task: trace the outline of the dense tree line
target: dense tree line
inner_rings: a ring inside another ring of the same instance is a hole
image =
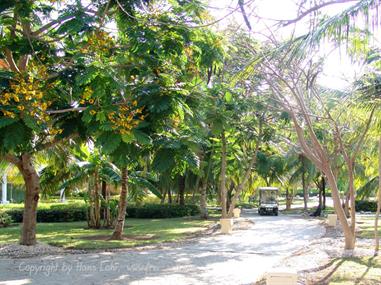
[[[221,207],[223,218],[231,217],[237,203],[253,194],[257,185],[277,185],[286,193],[287,209],[291,205],[295,188],[302,187],[306,212],[309,187],[317,188],[320,194],[318,214],[325,208],[326,187],[332,193],[335,209],[345,233],[345,247],[352,250],[355,245],[355,196],[373,197],[378,186],[377,154],[379,82],[380,59],[378,50],[370,45],[352,22],[356,16],[372,13],[379,1],[360,1],[340,14],[327,19],[318,14],[308,34],[286,42],[273,39],[259,40],[247,31],[232,24],[221,33],[212,29],[206,4],[199,1],[153,1],[101,0],[83,2],[66,0],[50,1],[37,0],[19,1],[7,0],[0,3],[0,129],[0,150],[2,165],[11,164],[19,170],[25,185],[25,205],[21,241],[25,246],[36,243],[36,213],[40,194],[82,189],[89,205],[89,227],[115,227],[112,239],[122,239],[127,200],[141,201],[151,194],[163,203],[176,203],[183,205],[189,201],[200,205],[202,218],[208,218],[207,200],[217,200]],[[337,42],[346,41],[350,56],[367,64],[368,71],[347,91],[330,90],[317,82],[323,62],[316,53],[316,44],[325,37]],[[319,9],[312,7],[294,20],[282,24],[288,25]],[[120,191],[118,205],[112,205],[111,192]],[[246,25],[251,28],[243,2],[239,1]]]

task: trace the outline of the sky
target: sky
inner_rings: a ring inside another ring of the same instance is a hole
[[[261,38],[261,34],[269,34],[275,31],[277,37],[285,39],[289,37],[294,29],[297,34],[303,34],[307,32],[307,25],[308,17],[302,20],[295,25],[291,25],[281,29],[278,29],[273,26],[276,22],[271,19],[282,20],[294,19],[297,15],[297,7],[295,3],[300,2],[297,0],[253,0],[251,5],[247,7],[246,11],[249,17],[254,37]],[[344,47],[340,49],[335,49],[333,43],[323,42],[319,53],[325,60],[323,71],[318,80],[321,85],[331,88],[344,90],[349,87],[351,83],[363,73],[363,69],[360,64],[353,63],[347,55]],[[232,22],[242,25],[242,28],[247,29],[244,23],[243,17],[239,10],[226,17],[233,9],[237,8],[238,0],[208,0],[209,12],[217,19],[224,18],[214,26],[218,29],[222,29]],[[333,5],[322,9],[323,13],[329,15],[335,15],[356,2]],[[260,21],[256,21],[254,15],[262,17]],[[251,0],[245,0],[246,3]]]

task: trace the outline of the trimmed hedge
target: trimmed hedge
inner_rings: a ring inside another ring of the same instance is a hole
[[[359,201],[356,201],[355,205],[356,211],[357,212],[361,211],[368,212],[376,212],[377,208],[377,203],[376,201],[372,201],[363,200]]]
[[[66,222],[83,221],[87,221],[87,207],[76,208],[72,208],[68,207],[53,207],[50,209],[39,209],[37,212],[37,222],[47,222],[45,223],[54,222]],[[23,209],[13,209],[5,211],[11,217],[14,222],[21,223],[23,216]]]
[[[145,218],[150,219],[167,218],[171,218],[189,216],[194,216],[200,213],[199,207],[196,205],[188,205],[182,206],[175,204],[146,204],[142,206],[127,206],[126,217],[133,218]],[[37,212],[37,222],[47,223],[60,222],[87,221],[87,206],[75,206],[68,204],[54,205],[48,209],[39,209]],[[22,222],[23,213],[23,209],[10,209],[4,211],[11,217],[12,221],[18,223]]]
[[[127,217],[134,218],[144,218],[148,219],[167,218],[171,218],[189,216],[194,216],[199,214],[201,209],[196,205],[185,205],[183,206],[175,204],[146,204],[142,206],[131,206],[127,207]]]

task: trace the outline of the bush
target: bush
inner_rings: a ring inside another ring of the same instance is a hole
[[[376,212],[377,208],[377,203],[376,201],[372,201],[362,200],[360,201],[356,201],[355,206],[357,212],[361,211],[368,212]]]
[[[12,220],[11,216],[4,212],[0,212],[0,227],[5,227],[9,226],[12,222]]]
[[[37,222],[67,222],[82,221],[86,221],[87,217],[87,207],[84,206],[78,207],[68,204],[63,204],[61,205],[53,206],[48,209],[44,208],[38,209],[37,214]],[[6,212],[12,219],[15,222],[21,223],[23,218],[23,209],[11,209],[6,211]]]
[[[146,204],[143,206],[128,205],[126,213],[126,217],[133,218],[145,218],[150,219],[169,218],[189,216],[194,216],[200,213],[199,207],[196,205],[188,205],[182,206],[175,204]],[[53,205],[49,208],[38,209],[37,214],[37,222],[44,222],[48,223],[57,222],[62,222],[87,221],[87,208],[85,205],[67,204],[60,204],[58,205]],[[14,222],[21,223],[23,216],[23,209],[19,208],[11,208],[4,211]]]
[[[189,216],[194,216],[199,214],[200,210],[198,206],[190,204],[182,206],[175,204],[146,204],[142,206],[131,206],[127,207],[127,211],[126,216],[132,218],[145,218],[149,219],[164,218],[169,218]]]

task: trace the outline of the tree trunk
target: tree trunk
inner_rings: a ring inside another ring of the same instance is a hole
[[[200,218],[203,219],[208,219],[207,201],[207,180],[206,178],[201,188],[200,195]]]
[[[32,162],[32,158],[30,154],[22,154],[20,163],[17,166],[24,179],[26,191],[25,196],[23,217],[22,230],[20,244],[25,245],[32,245],[36,244],[36,235],[37,213],[37,209],[39,198],[39,193],[40,189],[39,178],[38,174],[35,169]]]
[[[302,165],[303,169],[302,174],[302,181],[303,193],[304,207],[304,211],[307,211],[308,209],[308,192],[306,180],[305,175],[305,170],[304,161],[303,163],[304,158],[302,158]]]
[[[178,180],[179,186],[179,194],[178,192],[179,197],[178,201],[179,205],[185,205],[185,175],[181,175],[180,177],[179,175],[179,182]]]
[[[110,193],[109,193],[106,181],[103,180],[101,185],[102,191],[102,196],[104,201],[104,205],[102,209],[103,215],[103,226],[107,228],[112,226],[112,222],[110,208],[109,202],[110,198]]]
[[[381,207],[381,139],[380,137],[379,144],[379,164],[378,168],[379,176],[379,186],[377,198],[377,209],[375,219],[375,229],[374,233],[375,237],[375,255],[378,255],[379,249],[379,241],[378,228],[378,224]]]
[[[199,192],[201,180],[199,175],[198,174],[196,179],[195,186],[193,189],[192,198],[192,204],[194,204],[196,199],[196,192]]]
[[[349,206],[350,198],[350,194],[348,189],[348,193],[345,194],[344,199],[343,205],[345,214],[348,219],[350,216]]]
[[[164,204],[166,197],[167,193],[168,192],[164,190],[162,193],[161,202],[161,204]]]
[[[261,144],[261,140],[260,138],[257,142],[255,150],[253,155],[250,161],[247,169],[241,183],[239,184],[231,201],[230,207],[228,213],[229,216],[232,217],[234,208],[237,201],[248,181],[250,177],[253,168],[256,162],[257,156]],[[261,129],[261,124],[260,126],[260,131]]]
[[[325,210],[326,206],[326,183],[324,175],[322,177],[322,193],[323,197],[322,210]]]
[[[351,227],[352,234],[355,236],[356,224],[356,216],[355,207],[356,193],[354,183],[354,161],[351,161],[350,164],[349,171],[350,169],[349,176],[349,189],[350,207]]]
[[[127,204],[128,184],[128,172],[127,167],[125,167],[121,169],[121,174],[122,178],[121,183],[121,190],[119,202],[118,207],[118,214],[117,219],[113,233],[110,239],[113,240],[122,240],[123,233],[125,220]]]
[[[100,206],[99,179],[98,171],[96,169],[94,176],[94,215],[95,213],[94,219],[95,217],[95,222],[94,227],[98,229],[101,225],[100,212]]]
[[[88,188],[87,190],[88,198],[88,204],[89,202],[88,208],[88,212],[87,219],[88,227],[91,228],[94,223],[94,210],[92,202],[93,192],[92,176],[91,178],[90,176],[87,184]]]
[[[326,176],[328,183],[331,187],[332,197],[334,204],[335,211],[342,226],[345,240],[345,249],[350,250],[354,249],[355,247],[355,236],[352,232],[347,220],[343,207],[342,208],[339,192],[334,174],[333,173],[329,166],[324,166],[324,172]]]
[[[172,196],[170,188],[168,188],[168,203],[171,204],[172,204]]]
[[[229,210],[231,205],[232,194],[234,190],[234,186],[235,186],[233,182],[231,182],[229,187],[227,191],[227,196],[226,200],[227,200],[226,204],[227,212],[228,210],[227,215],[230,217],[234,216],[232,215],[230,216],[228,208]]]
[[[289,190],[289,188],[286,188],[286,210],[290,210],[291,208],[292,203],[293,199],[292,191]]]
[[[220,181],[220,192],[221,202],[222,214],[222,218],[227,218],[227,206],[226,208],[227,200],[226,181],[227,153],[226,139],[224,131],[223,131],[221,135],[221,144],[222,142],[221,150],[221,160]]]
[[[89,217],[88,224],[89,228],[96,228],[94,229],[100,228],[100,213],[99,194],[99,190],[98,173],[96,169],[93,176],[93,177],[90,178],[89,185],[89,191],[88,189],[89,197]]]

